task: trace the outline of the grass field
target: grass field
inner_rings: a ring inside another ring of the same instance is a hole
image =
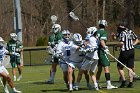
[[[63,80],[63,75],[61,70],[59,66],[57,68],[57,72],[55,78],[55,84],[44,84],[45,80],[48,80],[49,76],[49,73],[50,65],[45,65],[43,66],[24,66],[23,69],[23,78],[22,80],[18,82],[14,82],[17,89],[21,90],[22,92],[23,93],[68,93],[68,92]],[[134,84],[135,87],[133,88],[120,88],[116,89],[108,90],[105,88],[100,89],[100,91],[90,90],[87,89],[84,77],[84,75],[81,81],[81,89],[78,91],[72,91],[75,93],[107,93],[139,93],[140,91],[140,87],[139,89],[140,84],[140,80],[137,80]],[[111,62],[111,76],[112,84],[118,86],[120,85],[120,83],[116,81],[118,81],[118,73],[116,68],[116,64],[115,62]],[[105,77],[104,79],[104,74],[103,72],[101,77],[100,84],[100,85],[104,87],[106,86]],[[140,62],[135,62],[136,68],[136,72],[139,76],[140,74]],[[0,93],[3,93],[2,87],[0,84]],[[11,69],[8,69],[10,73],[11,76]],[[78,71],[79,70],[76,70],[76,76]],[[91,84],[93,84],[92,81]],[[10,88],[9,89],[10,91]]]

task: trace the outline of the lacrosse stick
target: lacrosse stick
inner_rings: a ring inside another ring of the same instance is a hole
[[[76,16],[74,12],[70,12],[69,15],[74,21],[77,21],[81,23],[79,24],[82,24],[86,29],[87,27],[79,20],[78,16]]]
[[[64,62],[62,63],[65,63],[69,66],[73,68],[75,68],[75,67],[72,63],[68,63],[68,62],[61,58]]]
[[[2,79],[0,77],[0,82],[1,82],[3,89],[4,87],[4,85]]]
[[[55,24],[58,18],[56,15],[52,15],[51,18],[52,24]]]
[[[82,1],[72,10],[71,11],[71,12],[76,10],[82,3]],[[64,17],[63,18],[59,23],[60,25],[69,15],[69,14]]]
[[[122,65],[128,70],[132,73],[133,76],[138,77],[139,77],[138,74],[137,76],[135,72],[134,72],[124,64],[116,58],[111,54],[108,52],[107,54],[109,55]]]

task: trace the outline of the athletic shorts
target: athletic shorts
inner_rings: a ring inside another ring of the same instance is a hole
[[[20,56],[10,55],[10,60],[12,68],[15,68],[17,66],[15,65],[20,65],[21,64],[20,61]]]
[[[75,62],[70,60],[69,62],[79,69],[81,68],[82,64],[82,62]]]
[[[110,66],[110,62],[106,53],[102,53],[98,54],[99,57],[99,59],[98,63],[99,61],[98,65],[100,65],[104,67],[109,66]]]
[[[55,63],[59,64],[57,63],[59,63],[59,58],[55,57],[54,57],[52,62]]]
[[[96,59],[89,60],[85,58],[82,65],[81,69],[89,71],[95,72],[98,64],[98,60]]]
[[[4,66],[0,66],[0,73],[5,72],[8,76],[9,73],[5,67]]]
[[[118,60],[128,67],[132,69],[133,67],[134,69],[134,58],[135,54],[134,49],[130,49],[132,50],[122,51],[121,50]],[[119,63],[117,63],[117,66],[121,69],[123,69],[125,67]]]
[[[60,68],[61,68],[63,72],[67,72],[68,70],[68,66],[64,61],[60,61]]]

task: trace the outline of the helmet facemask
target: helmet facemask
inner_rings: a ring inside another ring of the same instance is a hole
[[[75,33],[73,36],[73,40],[76,45],[81,45],[82,43],[82,37],[79,33]]]
[[[17,39],[17,35],[15,33],[11,33],[10,36],[12,40],[16,41]]]
[[[52,27],[52,32],[55,33],[62,31],[61,30],[61,26],[58,24],[54,24]]]
[[[65,30],[61,33],[63,34],[63,38],[69,41],[70,39],[70,34],[69,30]]]

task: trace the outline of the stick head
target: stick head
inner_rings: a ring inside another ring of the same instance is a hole
[[[79,20],[78,16],[75,15],[74,12],[70,12],[69,15],[72,19],[76,21]]]
[[[55,24],[58,18],[56,15],[52,15],[51,18],[52,23]]]

